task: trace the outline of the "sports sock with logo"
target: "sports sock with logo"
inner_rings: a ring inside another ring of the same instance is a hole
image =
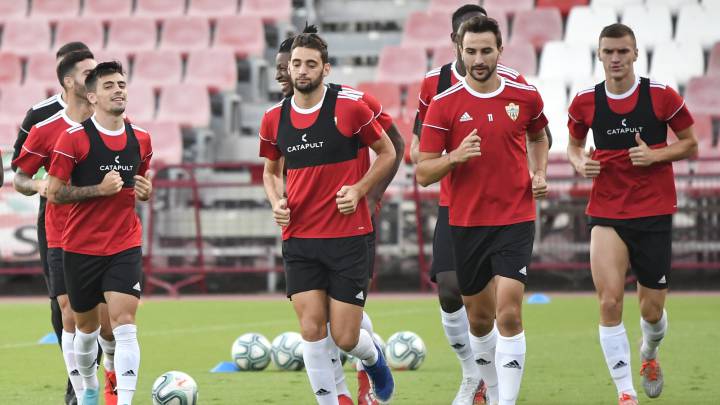
[[[116,344],[115,351],[115,364],[117,384],[118,405],[126,405],[131,403],[137,384],[140,360],[140,350],[137,338],[137,327],[133,324],[125,324],[112,329]]]
[[[331,346],[329,336],[320,340],[313,342],[302,339],[303,347],[303,358],[307,374],[314,394],[319,405],[334,405],[338,404],[337,394],[335,386],[333,367],[330,358],[329,353]]]
[[[480,372],[476,363],[470,343],[469,325],[466,311],[464,306],[455,312],[448,313],[440,309],[443,328],[448,341],[460,361],[463,372],[463,377],[467,377],[480,378]]]
[[[630,349],[626,331],[622,322],[618,325],[608,327],[600,325],[599,330],[600,341],[608,369],[617,389],[618,393],[628,393],[634,396],[638,396],[633,386],[631,368]]]
[[[70,381],[77,396],[81,396],[84,389],[83,384],[83,380],[79,373],[76,360],[74,346],[74,340],[75,334],[64,330],[63,329],[61,341],[62,352]]]
[[[641,354],[643,358],[648,360],[656,358],[659,346],[666,333],[667,327],[667,313],[663,308],[663,314],[661,318],[658,322],[653,324],[648,322],[641,318],[640,322],[643,338],[641,348]]]
[[[498,334],[495,361],[499,384],[499,405],[510,405],[515,404],[518,396],[525,366],[526,343],[524,331],[514,336],[506,337]]]
[[[498,375],[495,364],[497,337],[498,335],[496,325],[487,335],[481,337],[477,337],[468,332],[470,344],[474,355],[474,359],[480,373],[480,377],[484,380],[487,387],[487,394],[491,403],[497,402],[499,397],[498,388]]]
[[[98,341],[103,352],[103,366],[106,371],[114,371],[114,357],[116,345],[116,340],[105,340],[101,334],[98,338]]]
[[[97,368],[96,363],[98,348],[97,338],[100,330],[99,327],[96,331],[89,333],[85,333],[78,329],[76,331],[73,343],[78,371],[83,381],[83,387],[86,389],[93,389],[97,390],[99,385],[96,372]]]
[[[378,359],[378,353],[371,335],[365,329],[360,329],[360,332],[358,342],[355,348],[348,352],[351,355],[361,360],[364,365],[370,366],[375,365]]]

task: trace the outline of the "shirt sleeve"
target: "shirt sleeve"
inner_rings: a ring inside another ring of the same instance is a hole
[[[447,118],[438,102],[433,101],[430,104],[424,121],[422,125],[422,131],[420,139],[420,144],[419,148],[420,152],[441,153],[446,150],[447,138],[451,129]]]
[[[140,166],[138,170],[138,175],[145,176],[150,166],[153,153],[151,138],[149,132],[144,138],[141,144],[141,161]]]
[[[581,100],[579,96],[575,96],[570,105],[568,111],[568,127],[570,136],[580,140],[585,139],[590,128],[585,122],[583,110],[581,107]]]
[[[679,132],[688,128],[694,124],[694,120],[687,107],[684,100],[673,88],[666,86],[658,95],[660,98],[658,105],[661,111],[658,111],[658,115],[662,120],[667,122],[674,132]]]
[[[434,95],[436,89],[431,89],[432,81],[426,77],[423,81],[421,85],[418,103],[418,118],[421,124],[424,121],[427,115],[428,109]],[[409,95],[409,97],[413,97],[415,95]]]
[[[520,74],[513,80],[515,81],[522,84],[528,85],[528,83],[525,77],[521,74]]]
[[[69,180],[74,169],[78,162],[78,157],[80,154],[75,141],[78,138],[71,135],[66,131],[63,131],[58,139],[51,156],[51,161],[49,174],[63,181],[67,181]]]
[[[21,148],[19,156],[12,161],[12,165],[20,170],[27,175],[32,176],[36,174],[40,167],[46,165],[49,161],[49,155],[52,151],[52,149],[48,150],[43,137],[37,127],[33,126],[30,131]]]
[[[531,112],[531,118],[528,124],[527,131],[532,132],[537,132],[544,128],[548,124],[548,120],[544,114],[544,103],[540,94],[537,90],[536,92],[535,90],[532,104],[533,108]]]
[[[392,118],[384,109],[381,103],[377,98],[370,94],[364,91],[362,99],[373,112],[376,120],[383,130],[388,130],[393,123]]]
[[[27,112],[18,131],[18,134],[14,146],[13,156],[12,157],[13,161],[19,157],[23,146],[32,127],[35,124],[33,114],[32,115],[33,110],[31,107]],[[10,167],[14,170],[17,169],[13,162]]]
[[[372,122],[365,126],[361,128],[358,134],[359,139],[362,144],[368,146],[374,143],[381,138],[384,130],[383,128],[377,120],[373,120]]]
[[[259,135],[260,141],[259,156],[275,161],[279,159],[282,155],[277,145],[277,140],[276,136],[277,130],[273,124],[268,111],[263,116],[261,123],[260,131]]]

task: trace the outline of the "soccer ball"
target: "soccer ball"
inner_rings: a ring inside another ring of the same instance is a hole
[[[152,389],[152,400],[154,405],[196,405],[198,397],[198,388],[194,379],[187,374],[179,371],[169,371],[157,378],[154,383]]]
[[[242,371],[257,371],[265,369],[269,365],[271,358],[271,344],[263,335],[256,333],[246,333],[235,340],[232,346],[231,355],[236,366]]]
[[[385,351],[386,360],[389,366],[397,370],[414,370],[420,367],[424,360],[426,355],[426,348],[424,343],[418,335],[410,331],[396,332],[388,339]]]
[[[272,361],[279,369],[283,370],[298,371],[304,369],[304,363],[302,349],[302,340],[300,334],[295,332],[285,332],[274,339],[272,343]]]

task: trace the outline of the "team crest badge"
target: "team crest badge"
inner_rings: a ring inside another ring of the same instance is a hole
[[[520,106],[515,104],[511,102],[511,103],[504,107],[509,117],[514,121],[518,118],[520,110]]]

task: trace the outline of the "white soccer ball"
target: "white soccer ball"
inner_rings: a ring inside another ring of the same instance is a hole
[[[423,362],[426,356],[426,348],[424,343],[418,335],[410,331],[396,332],[388,339],[385,351],[386,361],[391,368],[398,370],[413,370],[418,369]]]
[[[267,338],[260,334],[256,333],[246,333],[236,339],[232,346],[231,355],[236,366],[242,371],[257,371],[265,369],[269,364],[271,360],[271,345]]]
[[[272,360],[276,367],[282,370],[298,371],[304,369],[304,363],[302,349],[302,339],[299,333],[293,332],[285,332],[274,339],[272,343]]]
[[[194,379],[184,372],[176,371],[169,371],[157,378],[154,383],[152,389],[152,400],[154,405],[193,405],[197,404],[198,394],[198,386]]]

